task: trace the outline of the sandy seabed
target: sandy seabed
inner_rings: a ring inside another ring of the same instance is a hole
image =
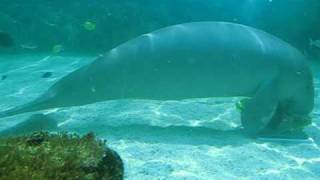
[[[141,180],[160,179],[208,180],[215,179],[271,179],[320,179],[320,68],[312,65],[314,70],[316,91],[316,104],[312,115],[314,123],[305,130],[313,140],[307,143],[287,142],[268,142],[250,139],[244,136],[239,130],[240,118],[235,106],[236,98],[199,99],[179,101],[123,100],[103,102],[79,107],[63,108],[43,111],[59,121],[59,130],[83,133],[93,131],[101,138],[107,139],[109,145],[120,154],[125,164],[125,179]],[[27,102],[35,98],[42,93],[52,84],[66,74],[79,67],[92,61],[94,57],[71,56],[22,55],[14,56],[0,56],[0,75],[7,75],[6,79],[0,81],[0,109],[4,110]],[[28,113],[0,120],[0,130],[8,128],[26,119],[32,113]],[[48,78],[40,78],[46,72],[53,72],[52,76]]]

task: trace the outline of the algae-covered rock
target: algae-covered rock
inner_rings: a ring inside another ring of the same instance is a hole
[[[116,152],[106,147],[106,142],[101,140],[96,140],[94,134],[90,133],[81,137],[81,136],[74,134],[60,133],[52,134],[45,132],[38,132],[28,136],[5,138],[0,139],[0,179],[6,179],[10,180],[15,179],[37,179],[41,180],[50,179],[98,179],[117,180],[123,179],[123,164],[121,159]]]

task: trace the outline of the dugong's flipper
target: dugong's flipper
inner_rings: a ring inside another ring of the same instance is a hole
[[[245,131],[250,135],[255,136],[265,128],[269,123],[277,111],[278,105],[278,84],[276,78],[270,81],[261,85],[258,89],[254,97],[246,100],[242,102],[243,104],[243,108],[241,112],[241,121]]]

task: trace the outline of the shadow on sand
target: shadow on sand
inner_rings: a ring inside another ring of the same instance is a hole
[[[138,141],[146,143],[182,144],[183,145],[199,145],[222,146],[226,146],[230,145],[235,146],[240,146],[244,144],[249,143],[254,140],[249,138],[242,132],[242,129],[226,130],[218,130],[210,128],[204,127],[177,126],[162,127],[147,125],[128,125],[126,126],[101,126],[97,128],[89,128],[85,130],[74,130],[77,132],[82,133],[86,133],[89,131],[96,133],[100,137],[106,137],[108,141],[108,139],[119,140],[121,139]]]

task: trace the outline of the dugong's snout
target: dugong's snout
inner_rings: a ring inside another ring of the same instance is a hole
[[[296,72],[296,75],[297,79],[294,87],[293,94],[291,98],[291,102],[288,107],[288,113],[294,115],[300,116],[309,115],[312,111],[314,107],[314,93],[315,95],[314,89],[313,78],[312,74],[308,68],[307,70],[306,70],[302,72]]]
[[[302,129],[306,126],[311,125],[312,121],[310,114],[314,107],[314,87],[312,75],[310,70],[307,68],[303,71],[294,72],[297,78],[291,92],[293,93],[286,104],[285,114],[280,123],[278,129],[283,129],[281,130],[289,129],[293,130]]]

